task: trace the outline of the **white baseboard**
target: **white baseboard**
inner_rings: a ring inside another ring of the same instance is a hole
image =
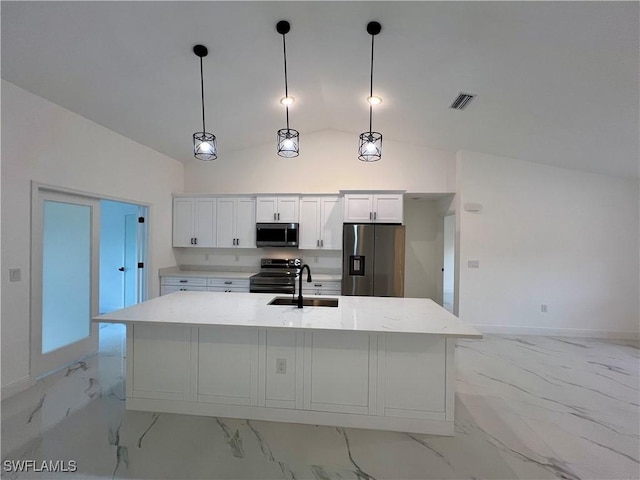
[[[640,332],[626,331],[614,331],[583,329],[559,328],[533,327],[494,325],[470,324],[483,334],[516,335],[553,336],[564,337],[596,338],[609,339],[640,340]]]
[[[1,387],[1,399],[3,400],[7,398],[23,391],[27,389],[31,386],[31,379],[29,375],[21,378]]]

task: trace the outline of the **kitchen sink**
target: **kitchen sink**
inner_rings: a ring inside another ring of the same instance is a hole
[[[339,299],[337,298],[315,298],[303,297],[303,306],[316,307],[337,307]],[[280,296],[272,299],[267,305],[276,305],[297,306],[297,298]]]

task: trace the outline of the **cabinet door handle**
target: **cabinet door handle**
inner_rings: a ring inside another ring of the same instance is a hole
[[[277,216],[277,220],[280,220],[280,215],[278,212]]]
[[[178,282],[182,283],[186,283],[189,281],[185,279],[183,279]]]
[[[320,245],[319,244],[319,240],[317,240],[317,242],[316,246],[319,247]]]
[[[322,247],[324,246],[323,241],[324,240],[320,240],[321,244],[321,248]]]
[[[198,237],[194,238],[194,244],[197,245],[197,238]]]
[[[377,212],[374,212],[374,220],[378,219],[377,218]]]
[[[236,245],[239,246],[239,239],[236,239]]]
[[[370,213],[370,216],[369,217],[371,221],[373,219],[373,215],[371,211]]]
[[[226,285],[230,285],[234,282],[230,281],[225,281],[224,284]]]
[[[275,218],[273,218],[275,222],[276,218],[276,213],[274,213],[273,216]]]
[[[322,284],[314,284],[314,287],[322,287]]]

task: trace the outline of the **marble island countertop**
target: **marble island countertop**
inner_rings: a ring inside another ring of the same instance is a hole
[[[199,326],[214,325],[247,326],[270,328],[291,328],[347,331],[427,334],[461,338],[482,338],[481,334],[472,327],[464,324],[456,317],[429,299],[409,298],[339,296],[339,307],[306,307],[299,309],[294,306],[267,305],[276,295],[272,294],[196,292],[175,292],[120,310],[94,317],[93,321],[116,323],[175,324]]]

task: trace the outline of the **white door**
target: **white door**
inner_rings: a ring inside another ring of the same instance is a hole
[[[320,248],[320,243],[321,233],[319,229],[320,225],[321,197],[301,197],[300,203],[299,249],[316,249]]]
[[[241,248],[256,248],[256,201],[252,198],[236,198],[235,223],[235,229],[236,247]]]
[[[256,205],[256,222],[260,223],[265,222],[263,223],[276,222],[277,220],[277,215],[278,201],[277,197],[258,197]]]
[[[342,216],[343,211],[342,206],[342,201],[340,197],[325,197],[321,199],[322,204],[320,230],[321,228],[321,248],[326,249],[342,250],[343,223]]]
[[[138,214],[127,214],[125,218],[124,253],[124,308],[138,303],[138,289],[139,285],[138,278]]]
[[[173,204],[173,247],[188,247],[193,245],[194,236],[194,199],[190,198],[175,198]]]
[[[373,221],[373,211],[372,196],[365,194],[349,194],[344,196],[344,221],[350,223],[369,223]]]
[[[299,223],[299,216],[298,212],[299,204],[299,197],[278,197],[277,208],[277,222],[284,223]]]
[[[32,200],[33,211],[32,220],[32,248],[31,371],[34,378],[58,369],[98,351],[98,326],[90,320],[98,314],[99,226],[99,202],[95,199],[56,192],[35,185]]]
[[[195,245],[199,247],[216,247],[216,198],[200,198],[195,200],[195,222],[194,229]]]
[[[403,194],[382,194],[380,195],[374,195],[373,200],[374,221],[381,223],[402,223],[403,219]]]
[[[235,217],[236,201],[232,198],[218,198],[217,201],[216,226],[216,243],[218,247],[233,247],[235,244]]]

